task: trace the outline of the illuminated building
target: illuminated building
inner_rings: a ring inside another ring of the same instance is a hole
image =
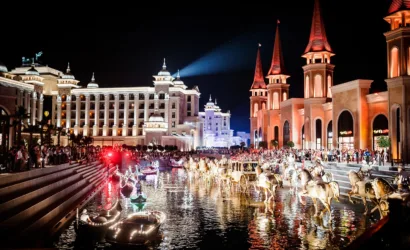
[[[378,136],[387,135],[391,138],[391,151],[393,159],[402,159],[407,162],[410,154],[409,140],[410,118],[410,56],[410,4],[403,0],[393,0],[389,12],[384,19],[391,24],[391,30],[385,33],[387,42],[388,60],[387,91],[370,94],[372,80],[359,79],[333,86],[333,73],[335,66],[331,62],[331,58],[335,55],[327,38],[324,25],[320,11],[319,0],[315,0],[311,30],[308,44],[302,57],[306,59],[306,64],[303,68],[304,76],[304,98],[288,98],[289,84],[287,80],[290,76],[286,73],[279,33],[279,24],[276,31],[273,56],[271,66],[267,76],[268,84],[265,83],[260,56],[260,51],[258,47],[254,81],[251,87],[250,108],[251,142],[257,145],[261,141],[266,141],[270,148],[272,140],[277,140],[280,147],[286,145],[288,141],[292,141],[296,148],[326,149],[339,148],[345,148],[376,149]]]
[[[175,79],[166,68],[165,59],[161,70],[154,77],[153,86],[141,87],[120,87],[100,88],[93,74],[91,81],[86,86],[81,87],[68,66],[65,73],[34,62],[26,64],[23,57],[23,65],[9,72],[4,66],[0,66],[1,71],[0,82],[2,94],[10,95],[9,99],[0,101],[1,110],[9,115],[13,115],[17,106],[24,106],[30,115],[30,124],[35,124],[43,119],[43,103],[44,97],[49,97],[52,103],[51,118],[51,124],[63,129],[69,133],[80,134],[94,137],[94,145],[111,145],[115,144],[140,145],[156,144],[161,145],[175,145],[182,150],[190,150],[202,145],[202,126],[198,117],[200,92],[197,86],[189,90],[180,77],[179,72]],[[68,143],[67,137],[61,136],[61,142],[64,146]]]

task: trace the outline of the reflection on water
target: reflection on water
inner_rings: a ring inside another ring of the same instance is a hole
[[[170,171],[148,176],[143,183],[143,191],[149,197],[145,206],[137,206],[130,203],[129,198],[123,197],[115,183],[110,183],[87,205],[87,209],[91,214],[95,214],[102,209],[107,208],[119,197],[123,206],[122,217],[139,210],[157,210],[164,211],[167,215],[167,220],[161,228],[162,239],[149,248],[156,249],[207,249],[211,247],[220,247],[226,249],[339,249],[346,246],[366,229],[368,223],[362,214],[363,207],[356,208],[346,203],[332,202],[332,214],[327,213],[322,217],[314,217],[314,208],[310,199],[307,199],[307,206],[303,206],[295,196],[289,194],[286,189],[280,189],[276,196],[274,204],[266,206],[254,192],[251,197],[246,197],[237,193],[231,194],[214,186],[190,179],[183,169],[173,169]],[[73,249],[81,243],[75,242],[74,221],[71,226],[63,232],[54,246],[60,249]],[[109,249],[110,245],[106,243],[99,243],[98,248]]]

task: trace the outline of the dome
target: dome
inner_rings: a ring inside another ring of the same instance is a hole
[[[171,76],[170,72],[166,70],[166,64],[165,59],[164,57],[163,67],[162,65],[162,69],[163,70],[159,71],[158,75],[161,76]]]
[[[65,73],[60,77],[63,79],[70,79],[75,80],[75,78],[73,74],[71,72],[69,63],[68,62],[68,66],[66,72],[67,73]]]
[[[153,115],[149,117],[149,122],[164,122],[164,118],[159,114],[158,113],[154,113]]]
[[[5,73],[9,72],[8,71],[7,67],[0,61],[0,72]]]
[[[25,72],[26,75],[35,75],[39,76],[40,75],[38,71],[34,68],[34,65],[32,65],[30,69]]]
[[[95,82],[95,80],[94,71],[91,79],[91,81],[92,82],[88,83],[87,88],[97,88],[99,87],[98,83]]]

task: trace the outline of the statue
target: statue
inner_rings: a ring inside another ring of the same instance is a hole
[[[35,54],[35,60],[38,61],[38,58],[44,53],[41,51]]]
[[[32,63],[33,65],[36,61],[38,62],[39,57],[42,56],[43,52],[41,51],[37,53],[35,53],[35,57],[31,58]],[[22,62],[23,66],[25,64],[29,64],[30,62],[30,58],[22,57]]]

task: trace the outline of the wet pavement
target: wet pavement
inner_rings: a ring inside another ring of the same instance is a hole
[[[310,198],[306,199],[308,204],[303,205],[299,202],[297,196],[290,194],[286,188],[278,190],[274,204],[265,205],[253,190],[249,198],[239,193],[229,193],[215,186],[207,185],[199,181],[190,182],[184,169],[173,169],[162,171],[158,175],[149,175],[143,183],[143,191],[149,199],[142,210],[159,210],[167,213],[167,219],[160,229],[161,234],[159,240],[148,246],[149,249],[208,249],[212,248],[227,249],[343,249],[369,226],[370,222],[363,215],[363,205],[352,205],[344,200],[340,202],[332,201],[332,214],[327,213],[322,217],[314,217],[314,208]],[[123,209],[122,218],[139,209],[118,191],[118,183],[111,181],[104,188],[102,192],[90,201],[86,208],[91,215],[96,215],[98,211],[110,206],[117,198],[121,199]],[[79,242],[74,231],[74,222],[60,236],[53,244],[58,249],[85,249],[90,248],[83,242]],[[112,249],[109,243],[97,243],[96,249]]]

